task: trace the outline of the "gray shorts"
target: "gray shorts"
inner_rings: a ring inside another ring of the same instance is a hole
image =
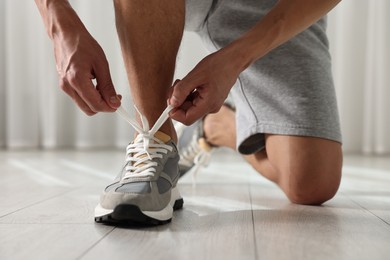
[[[337,105],[331,70],[331,59],[328,48],[328,40],[326,34],[326,19],[325,17],[289,41],[275,49],[242,72],[231,92],[236,108],[237,126],[237,146],[240,153],[250,154],[265,148],[265,139],[264,134],[273,134],[317,137],[341,142],[341,135]],[[237,38],[252,27],[263,16],[269,11],[277,0],[186,0],[186,30],[195,31],[201,36],[210,51],[215,51],[223,47]]]

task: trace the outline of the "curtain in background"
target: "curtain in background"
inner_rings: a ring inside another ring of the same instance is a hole
[[[0,2],[0,147],[16,148],[21,147],[40,147],[44,148],[63,147],[124,147],[132,137],[132,128],[115,114],[100,114],[93,117],[86,117],[59,88],[51,43],[47,36],[37,9],[32,1],[23,1],[5,0]],[[385,15],[390,8],[390,0],[344,0],[329,16],[329,35],[334,64],[333,66],[344,139],[344,150],[348,152],[361,152],[373,154],[382,154],[390,152],[390,125],[390,106],[386,99],[390,97],[390,52],[388,47],[390,43],[390,17]],[[98,1],[94,0],[76,1],[71,2],[92,34],[103,47],[109,61],[113,80],[118,92],[124,95],[127,108],[131,107],[127,81],[116,34],[112,1]],[[194,34],[186,33],[179,56],[177,76],[182,77],[206,52],[203,48],[199,49],[200,41]]]
[[[90,118],[79,111],[72,102],[59,88],[52,47],[45,30],[39,13],[33,1],[19,1],[7,0],[1,2],[1,32],[0,48],[2,57],[1,61],[0,112],[0,145],[12,148],[27,147],[94,147],[126,145],[131,137],[131,128],[112,114],[101,114]],[[90,1],[72,1],[73,6],[78,10],[87,27],[98,40],[106,51],[115,83],[120,93],[126,93],[127,83],[121,59],[119,53],[120,51],[114,25],[114,13],[109,11],[112,7],[112,1],[99,1],[99,4],[95,4]]]
[[[388,101],[390,97],[390,53],[389,49],[390,43],[390,17],[388,13],[390,9],[390,0],[345,0],[330,14],[329,34],[333,59],[334,76],[336,85],[342,124],[342,130],[344,138],[344,147],[346,151],[361,152],[368,154],[384,154],[390,152],[390,105]]]

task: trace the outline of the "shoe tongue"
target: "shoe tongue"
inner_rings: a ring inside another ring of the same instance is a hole
[[[199,147],[203,150],[207,152],[209,152],[213,149],[212,148],[208,142],[207,142],[205,138],[203,138],[203,137],[199,139],[198,142]]]
[[[165,143],[169,142],[171,139],[172,138],[168,135],[160,131],[157,131],[154,136],[158,139]]]
[[[171,139],[172,138],[168,135],[160,131],[157,131],[154,136],[156,138],[160,140],[165,143],[169,142]],[[142,155],[136,157],[140,158],[143,158],[147,156],[146,154],[142,154]],[[141,164],[138,165],[141,166],[145,165],[145,163],[141,163]],[[152,143],[156,142],[152,140],[151,140]]]

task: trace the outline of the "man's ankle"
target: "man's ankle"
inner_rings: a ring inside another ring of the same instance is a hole
[[[176,132],[176,131],[172,122],[172,120],[168,119],[159,130],[161,132],[162,132],[167,135],[177,144],[178,140],[178,138]]]

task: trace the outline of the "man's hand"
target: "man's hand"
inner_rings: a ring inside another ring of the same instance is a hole
[[[171,118],[181,122],[188,126],[209,113],[214,113],[218,112],[228,95],[230,90],[236,81],[242,69],[232,57],[231,52],[222,49],[222,50],[214,53],[206,57],[184,78],[180,81],[177,81],[174,85],[168,102],[176,108],[171,113]]]
[[[57,69],[60,76],[60,88],[69,95],[81,109],[88,115],[93,115],[99,112],[114,112],[120,105],[120,97],[116,93],[110,75],[108,63],[102,49],[96,41],[86,32],[81,32],[70,35],[63,39],[54,39],[54,46]],[[96,89],[91,79],[96,79]]]
[[[121,96],[116,94],[110,75],[108,63],[104,53],[102,49],[89,33],[67,0],[35,0],[44,22],[48,33],[53,42],[57,69],[60,77],[60,88],[69,95],[81,109],[88,115],[93,115],[99,112],[114,112],[121,104]],[[95,86],[92,79],[96,79],[96,86]]]
[[[216,112],[219,110],[238,76],[243,70],[251,64],[265,55],[272,50],[290,39],[311,25],[323,16],[337,4],[341,0],[279,0],[270,11],[247,32],[237,39],[219,51],[203,59],[183,80],[173,86],[173,90],[168,102],[176,108],[171,114],[172,118],[188,125],[201,118],[208,113]]]

